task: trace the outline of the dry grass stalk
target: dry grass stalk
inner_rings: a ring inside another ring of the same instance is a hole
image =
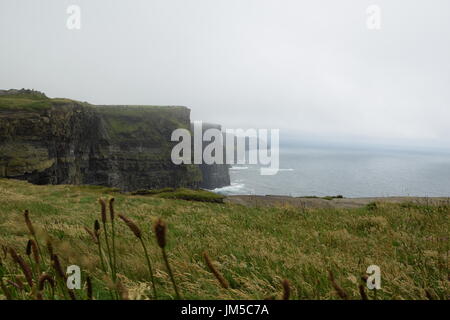
[[[113,280],[114,282],[116,279],[115,274],[115,270],[113,261],[113,257],[109,240],[107,228],[106,203],[103,199],[99,199],[99,202],[101,206],[101,218],[103,229],[105,240],[106,247],[106,251],[108,259],[110,269]],[[105,267],[105,271],[106,273],[106,269]]]
[[[75,295],[74,291],[75,290],[69,289],[67,290],[72,301],[73,300],[77,300]]]
[[[58,276],[62,279],[66,280],[66,276],[65,272],[64,272],[60,262],[59,257],[55,254],[53,254],[52,257],[52,261],[53,267],[55,270]]]
[[[425,289],[425,294],[428,300],[436,300],[436,296],[432,291],[431,289]]]
[[[27,210],[24,211],[24,216],[27,227],[31,235],[33,236],[37,235],[35,234],[35,230],[33,226],[33,225],[29,216],[29,211]]]
[[[156,235],[157,242],[160,248],[164,249],[166,245],[166,236],[167,228],[165,223],[160,219],[158,219],[154,226],[155,235]]]
[[[359,288],[359,292],[362,300],[369,300],[367,295],[365,291],[365,288],[363,284],[360,284],[358,288]]]
[[[104,200],[103,199],[99,199],[99,202],[101,206],[101,220],[103,224],[107,223],[106,210],[106,204]]]
[[[142,233],[140,229],[132,220],[127,217],[123,215],[119,214],[119,218],[123,220],[124,222],[138,239],[142,239]]]
[[[94,225],[94,233],[98,241],[99,238],[100,232],[100,224],[98,220],[95,220]]]
[[[0,287],[5,295],[7,300],[12,300],[12,296],[9,290],[5,285],[2,278],[1,280],[0,278]]]
[[[26,288],[25,287],[23,283],[19,277],[15,277],[15,282],[22,290]]]
[[[31,245],[31,240],[28,240],[26,248],[26,255],[29,256],[31,255],[31,250],[32,252]]]
[[[95,220],[94,225],[94,233],[95,241],[93,241],[97,244],[98,250],[98,252],[100,259],[103,271],[106,272],[106,266],[103,257],[103,252],[101,247],[100,236],[100,224],[98,220]]]
[[[115,199],[113,198],[112,197],[109,201],[109,205],[110,217],[111,221],[114,221],[115,216],[114,203]]]
[[[124,300],[129,300],[129,296],[128,291],[123,285],[121,280],[119,279],[117,282],[116,287],[121,299]]]
[[[338,295],[341,299],[346,300],[348,299],[348,295],[347,294],[343,289],[343,288],[339,286],[335,280],[333,272],[330,269],[329,274],[329,279],[332,284],[333,287]]]
[[[18,282],[17,283],[11,280],[7,279],[6,282],[18,290],[22,290],[24,289],[23,284],[24,283]]]
[[[43,291],[45,287],[45,283],[47,282],[53,290],[55,286],[55,282],[53,278],[49,275],[45,273],[40,276],[38,284],[38,289],[39,291]]]
[[[3,257],[6,258],[7,257],[7,253],[8,249],[7,246],[3,245],[2,246]]]
[[[283,290],[283,295],[282,299],[285,300],[289,300],[290,298],[291,293],[291,289],[289,281],[286,279],[285,278],[282,282]]]
[[[86,280],[87,290],[86,288],[87,292],[87,296],[88,300],[93,300],[93,291],[92,284],[90,276],[87,276]]]
[[[208,268],[213,274],[220,284],[224,289],[228,289],[229,287],[228,281],[227,281],[217,269],[212,262],[207,252],[203,252],[203,256],[206,264]]]
[[[161,220],[163,219],[158,219],[154,226],[154,229],[158,245],[159,245],[162,251],[163,258],[170,277],[172,283],[178,300],[180,300],[181,299],[171,267],[167,256],[165,248],[166,244],[166,240],[167,228],[166,224]]]
[[[54,253],[53,246],[50,238],[47,238],[46,240],[46,244],[47,250],[49,254],[50,257],[53,257]]]
[[[367,283],[368,277],[368,275],[364,274],[366,275],[362,275],[361,277],[361,281],[365,283]]]
[[[98,238],[93,231],[92,232],[89,228],[85,227],[84,228],[85,230],[91,238],[95,244],[98,244]]]
[[[147,264],[148,269],[150,274],[150,278],[152,285],[153,290],[154,298],[157,299],[157,293],[154,278],[152,265],[149,257],[148,252],[142,237],[142,233],[140,228],[130,219],[127,217],[123,215],[119,214],[119,218],[124,222],[133,233],[140,241],[141,245],[143,249]]]
[[[58,282],[57,280],[55,283],[59,285],[61,293],[63,294],[65,299],[67,299],[66,291],[69,295],[69,296],[72,300],[76,300],[75,294],[74,294],[73,290],[68,289],[67,284],[66,286],[67,281],[67,277],[60,262],[59,258],[57,254],[53,254],[51,258],[52,264],[53,267],[56,272],[56,274],[62,281]]]
[[[9,252],[14,262],[16,262],[20,267],[30,287],[33,287],[33,278],[31,269],[29,265],[25,262],[21,256],[17,254],[17,253],[13,248],[9,248]]]
[[[38,267],[40,263],[40,258],[39,249],[36,242],[35,241],[31,239],[30,241],[31,245],[31,249],[33,256],[34,262],[35,262]]]
[[[30,234],[31,234],[35,242],[30,244],[34,246],[34,248],[32,248],[35,260],[41,261],[40,260],[39,255],[40,257],[41,250],[37,237],[35,229],[31,221],[28,210],[24,210],[24,219]],[[39,269],[39,262],[37,262],[37,266]]]
[[[113,278],[115,281],[116,277],[116,254],[115,235],[115,215],[114,204],[115,200],[116,199],[112,198],[109,201],[109,207],[111,223],[112,246],[112,268]]]

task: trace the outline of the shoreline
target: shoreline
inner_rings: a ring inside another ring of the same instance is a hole
[[[230,195],[225,198],[224,202],[227,203],[238,204],[250,207],[268,207],[291,206],[297,208],[328,208],[345,209],[360,208],[366,206],[371,203],[388,203],[397,204],[408,203],[418,205],[428,205],[433,206],[446,205],[450,205],[450,197],[411,197],[405,196],[395,197],[374,197],[352,198],[328,198],[328,199],[317,197],[299,197],[270,195]]]

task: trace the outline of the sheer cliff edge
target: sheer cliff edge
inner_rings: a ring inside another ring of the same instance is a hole
[[[0,90],[0,177],[20,179],[36,184],[73,184],[109,186],[125,191],[169,187],[205,188],[211,189],[229,185],[230,181],[227,165],[174,165],[171,160],[171,149],[177,143],[170,141],[172,131],[178,128],[190,128],[190,109],[179,106],[102,106],[66,99],[50,99],[39,91],[23,90]]]

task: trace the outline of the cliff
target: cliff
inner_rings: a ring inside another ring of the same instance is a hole
[[[220,167],[204,169],[204,165],[174,165],[170,157],[171,149],[175,143],[170,141],[171,132],[178,128],[190,128],[190,110],[185,107],[133,106],[96,106],[68,99],[50,99],[40,92],[28,90],[0,91],[0,177],[22,179],[37,184],[84,184],[110,186],[126,191],[167,187],[218,187],[223,185],[223,179],[228,177],[228,169],[224,170]]]
[[[213,164],[209,165],[203,164],[198,166],[202,173],[203,179],[201,185],[202,188],[208,189],[212,189],[226,186],[230,185],[230,181],[229,170],[230,166],[226,164]],[[221,126],[216,124],[206,123],[202,123],[202,133],[209,129],[216,129],[221,130]],[[201,149],[204,149],[209,142],[204,142]],[[224,156],[223,163],[225,163],[225,141],[223,141],[224,145]],[[193,131],[193,124],[191,124],[191,131]]]

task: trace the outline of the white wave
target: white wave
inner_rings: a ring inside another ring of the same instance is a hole
[[[294,171],[294,169],[290,168],[286,168],[288,169],[278,169],[278,171]]]
[[[216,188],[210,191],[224,195],[237,195],[244,194],[248,193],[244,190],[246,190],[245,184],[241,183],[232,183],[230,184],[232,185],[219,188]]]
[[[236,166],[234,166],[229,169],[231,170],[244,170],[248,169],[248,167]]]

